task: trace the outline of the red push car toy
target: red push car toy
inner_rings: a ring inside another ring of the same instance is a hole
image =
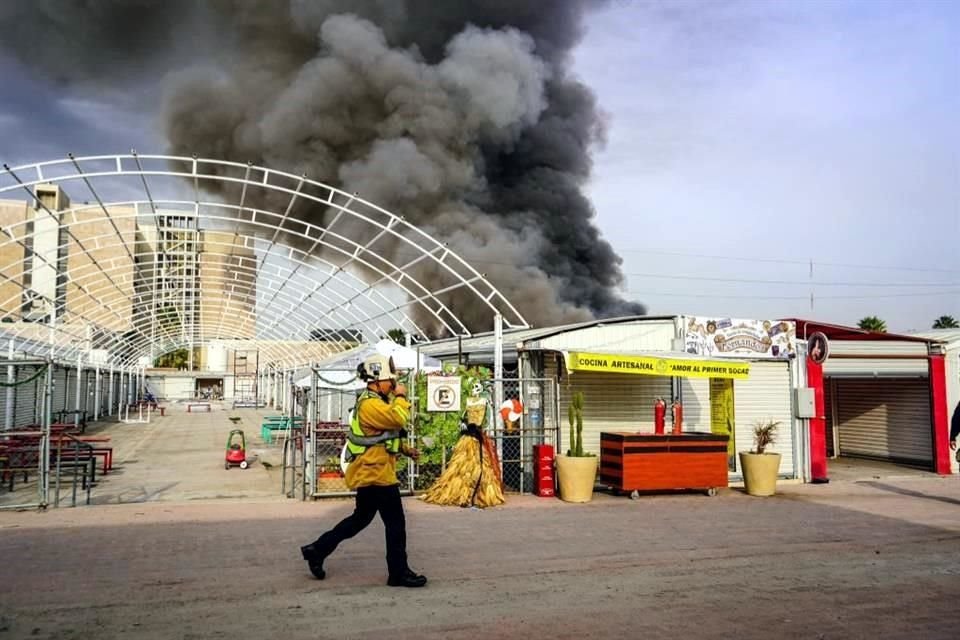
[[[229,470],[233,466],[238,466],[242,469],[246,469],[249,466],[246,458],[244,431],[237,429],[231,431],[226,444],[225,463],[225,469]]]

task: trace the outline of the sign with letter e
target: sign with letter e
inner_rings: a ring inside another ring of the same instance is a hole
[[[461,408],[461,381],[459,376],[427,376],[427,411],[432,412],[459,412]]]

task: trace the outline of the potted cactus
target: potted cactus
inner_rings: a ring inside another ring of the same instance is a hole
[[[746,491],[749,495],[758,496],[770,496],[775,494],[781,455],[777,453],[765,451],[767,447],[776,441],[776,431],[781,423],[769,420],[757,423],[754,428],[754,449],[749,452],[740,452],[739,455]]]
[[[593,453],[584,453],[582,436],[584,396],[582,392],[576,392],[568,409],[568,417],[570,428],[570,447],[565,455],[557,455],[557,472],[561,499],[568,502],[589,502],[592,498],[598,465],[598,459]]]

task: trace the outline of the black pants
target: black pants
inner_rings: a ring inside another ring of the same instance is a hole
[[[390,576],[402,576],[408,568],[407,564],[405,518],[398,484],[393,486],[373,486],[357,488],[355,508],[353,513],[319,538],[314,544],[315,548],[326,556],[333,552],[342,541],[353,537],[368,526],[378,511],[384,524],[385,531],[388,572]]]

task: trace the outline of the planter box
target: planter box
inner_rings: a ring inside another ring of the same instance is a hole
[[[597,473],[597,460],[596,456],[572,457],[561,455],[556,458],[558,480],[561,500],[568,502],[582,503],[591,501]]]
[[[780,453],[770,453],[758,454],[741,452],[739,456],[743,472],[745,489],[748,494],[754,496],[771,496],[775,494],[781,457]]]
[[[602,432],[601,437],[600,481],[617,491],[646,491],[691,489],[712,491],[719,487],[728,487],[728,460],[727,456],[728,436],[696,432],[688,432],[676,435],[668,434],[646,434],[615,432]]]

